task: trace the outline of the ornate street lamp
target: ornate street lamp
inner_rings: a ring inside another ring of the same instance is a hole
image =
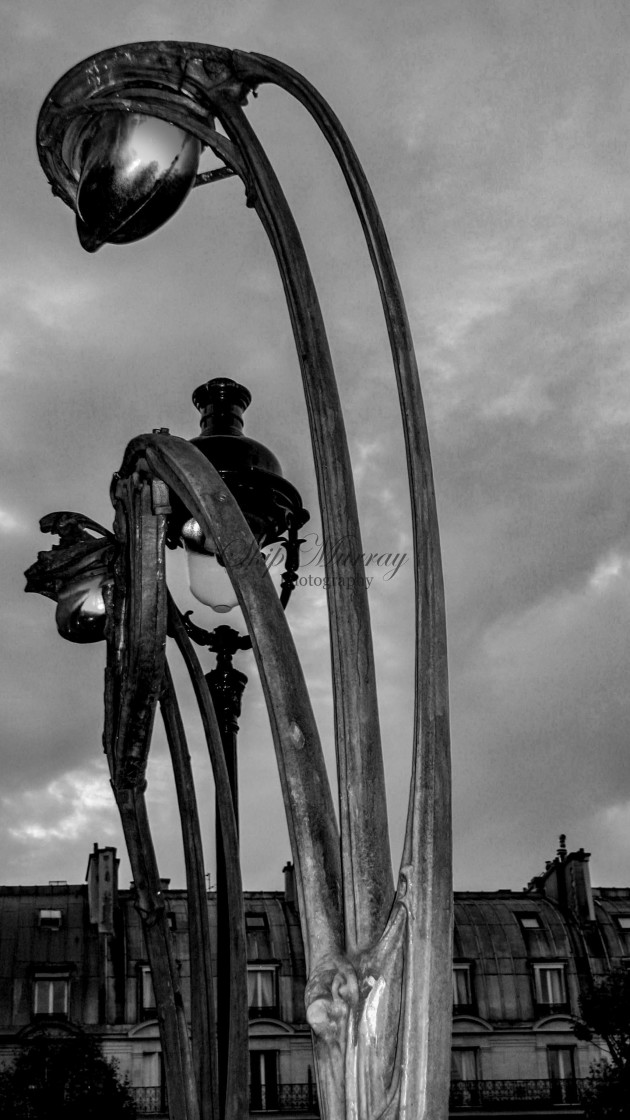
[[[245,566],[272,544],[275,558],[282,549],[286,550],[279,597],[282,607],[286,607],[297,579],[300,539],[297,533],[309,517],[296,490],[283,476],[278,460],[265,446],[243,435],[243,413],[252,399],[248,390],[230,379],[216,378],[197,388],[192,400],[202,414],[201,435],[189,441],[215,469],[235,497],[256,541],[250,549],[235,541],[226,549],[235,564]],[[107,627],[107,599],[113,592],[116,561],[125,562],[115,536],[91,520],[66,511],[45,516],[40,523],[41,530],[59,535],[61,544],[39,554],[37,562],[27,571],[27,589],[57,600],[56,622],[60,635],[73,642],[88,643],[105,639]],[[204,675],[216,715],[235,826],[238,835],[237,735],[242,696],[248,678],[231,664],[236,651],[252,649],[251,639],[224,624],[209,632],[192,622],[190,609],[182,616],[170,601],[171,627],[179,627],[180,641],[186,633],[197,645],[205,646],[218,655],[215,669]],[[193,597],[224,617],[238,602],[218,549],[173,490],[165,544],[174,550],[183,545],[187,553],[190,589]],[[234,988],[230,970],[231,928],[243,904],[237,895],[230,904],[220,805],[216,805],[217,988],[217,1019],[219,1028],[227,1028],[233,1015]],[[227,1089],[229,1061],[229,1029],[216,1030],[215,1079],[220,1099]],[[184,732],[165,718],[177,775],[181,766],[181,747],[173,742]],[[242,968],[238,978],[236,1000],[243,1018],[243,987],[246,978]],[[183,802],[181,811],[196,814],[193,800]],[[211,1044],[210,1020],[201,1034]],[[181,771],[182,795],[185,799],[187,774]],[[205,1073],[212,1081],[212,1068]]]
[[[230,379],[218,378],[201,385],[193,394],[193,402],[201,413],[201,435],[191,441],[214,466],[234,496],[257,542],[251,557],[273,546],[273,559],[280,545],[285,549],[285,564],[281,579],[280,603],[285,608],[296,583],[299,560],[299,531],[309,517],[296,490],[283,476],[279,462],[269,449],[243,435],[243,413],[252,400],[248,390]],[[237,739],[242,697],[248,678],[231,664],[236,651],[251,649],[251,639],[226,625],[218,625],[211,633],[192,623],[190,610],[183,619],[187,632],[196,644],[205,646],[217,654],[216,667],[205,676],[219,726],[238,835],[239,822]],[[172,510],[169,520],[170,545],[176,548],[182,542],[186,550],[191,594],[220,615],[227,614],[238,601],[215,543],[204,536],[198,522],[189,516],[185,506],[172,494]],[[219,1027],[230,1022],[232,991],[230,972],[230,921],[226,859],[218,804],[216,822],[217,976],[217,1015]],[[229,1063],[228,1032],[217,1030],[218,1085],[220,1102],[226,1085]],[[233,562],[248,561],[233,548]]]
[[[244,930],[236,825],[223,745],[209,689],[181,615],[168,599],[164,571],[164,546],[183,534],[195,563],[212,553],[224,568],[246,621],[269,712],[289,830],[307,962],[306,1011],[313,1032],[319,1096],[325,1119],[445,1120],[448,1104],[451,997],[450,775],[445,620],[438,529],[426,425],[412,341],[396,271],[372,194],[349,140],[328,105],[306,80],[282,63],[259,55],[190,43],[149,42],[113,48],[83,62],[59,81],[42,107],[38,130],[39,158],[55,192],[75,211],[80,241],[88,251],[146,236],[172,215],[194,185],[230,175],[238,176],[271,241],[284,284],[305,391],[325,543],[339,796],[338,824],[317,731],[294,643],[260,549],[266,540],[254,518],[262,511],[255,489],[234,487],[203,449],[161,430],[132,440],[113,484],[114,539],[82,520],[42,526],[66,534],[53,554],[56,583],[43,591],[59,601],[82,581],[60,573],[62,553],[82,560],[83,595],[86,571],[103,594],[107,647],[105,745],[137,889],[156,992],[171,1114],[179,1120],[247,1115],[247,1021]],[[409,475],[416,579],[415,719],[409,808],[397,886],[392,876],[372,645],[365,582],[354,577],[362,550],[351,468],[333,367],[316,291],[297,227],[269,162],[242,109],[249,95],[266,82],[278,85],[300,101],[323,132],[342,170],[360,218],[380,290],[398,388]],[[175,639],[191,674],[212,758],[225,867],[230,937],[230,1012],[226,1068],[217,1071],[205,890],[194,789],[176,697],[165,657],[166,631]],[[193,994],[191,1046],[187,1032],[144,800],[144,777],[154,713],[160,703],[174,764],[186,858]],[[216,172],[198,174],[198,157],[207,146],[224,165]],[[287,549],[287,582],[296,569]]]

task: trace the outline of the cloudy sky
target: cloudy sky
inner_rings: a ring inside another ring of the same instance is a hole
[[[0,882],[82,881],[92,843],[118,845],[124,882],[130,875],[101,747],[103,646],[77,647],[57,638],[50,601],[23,593],[23,571],[51,541],[38,533],[38,518],[54,509],[73,509],[110,524],[109,480],[132,436],[160,425],[188,438],[198,431],[190,393],[200,383],[219,374],[244,382],[253,393],[246,431],[271,446],[312,511],[316,503],[300,381],[285,304],[272,253],[236,179],[195,191],[171,223],[146,241],[89,255],[80,248],[71,212],[52,196],[37,161],[34,138],[38,109],[55,80],[82,58],[118,43],[162,38],[201,41],[274,55],[306,75],[332,104],[353,139],[379,203],[405,291],[426,398],[443,542],[449,633],[453,749],[455,882],[460,889],[521,888],[554,854],[559,833],[591,852],[594,883],[624,885],[630,881],[629,671],[630,589],[630,281],[629,8],[625,0],[390,0],[249,0],[181,1],[0,0],[2,181],[0,302],[2,611]],[[284,95],[265,87],[248,111],[280,175],[304,238],[321,295],[346,414],[367,551],[406,553],[411,542],[396,397],[379,303],[358,225],[333,160],[307,116]],[[411,737],[411,566],[408,562],[388,581],[378,572],[370,587],[394,851],[397,860],[406,809]],[[241,724],[240,760],[244,879],[247,888],[278,888],[289,848],[265,713],[250,654],[238,662],[250,678]],[[323,593],[312,581],[295,594],[289,613],[331,762],[327,627]],[[149,767],[149,796],[161,873],[183,884],[175,799],[162,735],[157,733]],[[191,741],[212,868],[212,787],[199,734],[190,717]],[[316,513],[304,573],[316,577]]]

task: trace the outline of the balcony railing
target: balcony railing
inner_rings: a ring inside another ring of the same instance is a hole
[[[249,1018],[262,1018],[266,1017],[271,1018],[279,1018],[280,1016],[278,1003],[271,1004],[259,1005],[250,1004],[248,1010]]]
[[[316,1086],[313,1082],[292,1084],[259,1086],[250,1086],[250,1111],[255,1112],[287,1112],[308,1113],[319,1115]],[[139,1116],[165,1115],[167,1111],[162,1088],[158,1086],[144,1086],[142,1087],[130,1087],[130,1092],[133,1098]]]
[[[501,1108],[536,1109],[560,1104],[579,1105],[583,1081],[574,1078],[562,1080],[538,1079],[460,1080],[451,1081],[450,1108]]]
[[[301,1112],[319,1115],[316,1087],[314,1083],[296,1083],[282,1085],[250,1086],[250,1112]]]
[[[578,1079],[557,1080],[541,1079],[501,1079],[497,1080],[459,1080],[451,1082],[449,1106],[451,1110],[468,1109],[504,1109],[534,1110],[560,1105],[579,1106],[583,1081]],[[250,1112],[308,1113],[319,1115],[315,1083],[297,1083],[280,1085],[250,1086]],[[130,1088],[139,1116],[147,1116],[165,1114],[163,1090],[158,1086]]]
[[[139,1116],[143,1116],[158,1115],[166,1112],[165,1095],[161,1086],[130,1086],[129,1091],[134,1101]]]

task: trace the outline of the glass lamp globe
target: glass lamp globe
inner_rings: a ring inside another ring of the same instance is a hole
[[[189,519],[182,528],[182,534],[187,564],[190,593],[201,603],[208,606],[214,611],[221,614],[227,613],[237,606],[238,600],[226,569],[219,559],[214,542],[210,539],[204,537],[201,528],[195,519]]]
[[[192,549],[185,546],[190,590],[193,596],[201,603],[208,606],[214,611],[221,614],[227,613],[237,606],[238,601],[233,587],[225,567],[221,565],[216,554],[201,550]]]
[[[189,133],[161,119],[130,112],[107,111],[94,118],[86,128],[76,150],[75,170],[78,180],[76,203],[77,232],[83,248],[92,253],[106,243],[128,243],[147,236],[169,219],[183,202],[194,184],[201,152],[201,143]]]
[[[191,593],[198,601],[220,614],[228,613],[238,605],[238,599],[226,569],[220,560],[213,542],[204,539],[198,523],[192,519],[183,526],[182,535],[187,564],[189,585]],[[279,597],[284,567],[279,561],[280,548],[278,544],[265,546],[260,551]]]
[[[76,643],[85,644],[103,640],[105,636],[106,611],[104,595],[104,587],[111,582],[111,577],[106,573],[92,573],[67,583],[58,593],[55,618],[58,632],[65,638]]]

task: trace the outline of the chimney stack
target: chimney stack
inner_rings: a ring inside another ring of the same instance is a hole
[[[114,909],[117,901],[117,881],[119,861],[116,857],[116,847],[100,848],[96,842],[89,857],[86,875],[87,884],[89,921],[97,925],[99,933],[112,934]]]
[[[283,869],[284,879],[284,893],[286,904],[296,907],[297,903],[294,864],[289,860]]]
[[[556,858],[546,862],[545,872],[531,880],[528,889],[538,890],[558,904],[562,909],[571,913],[581,924],[594,921],[595,915],[588,861],[591,855],[582,848],[575,852],[568,852],[566,845],[566,835],[560,834]]]

